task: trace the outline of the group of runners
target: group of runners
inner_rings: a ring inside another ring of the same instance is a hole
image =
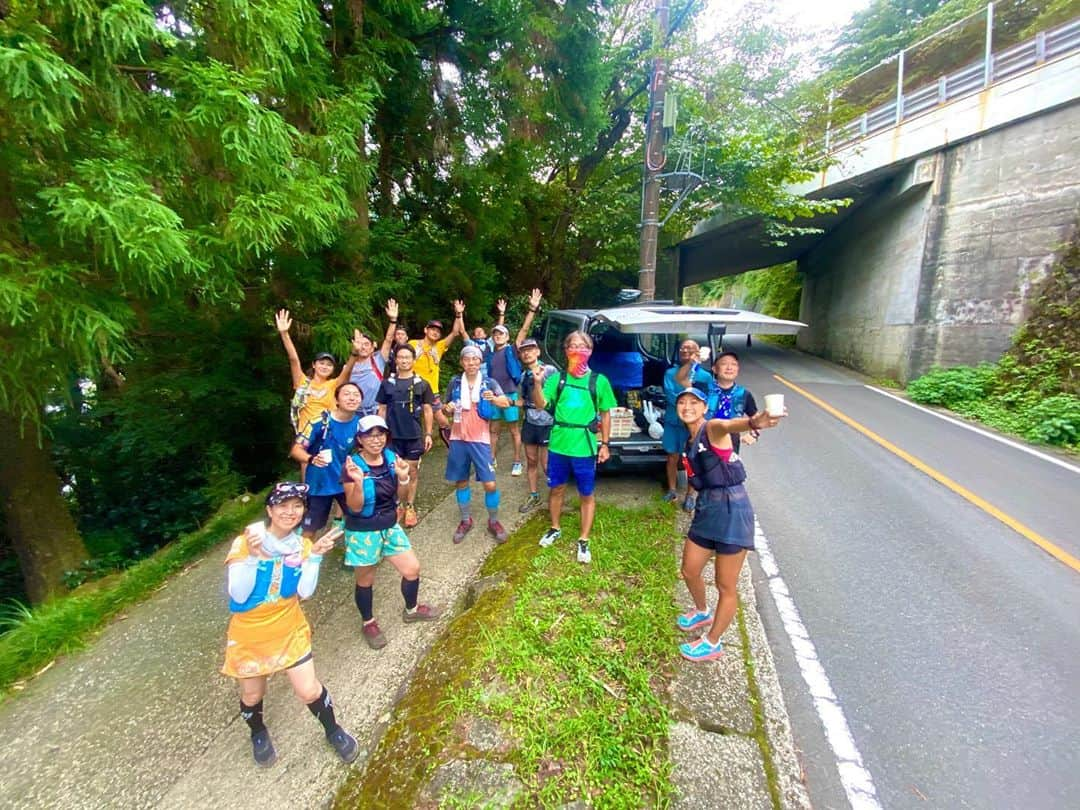
[[[357,741],[336,723],[331,696],[314,675],[309,628],[298,601],[313,594],[323,555],[344,535],[344,564],[355,571],[354,599],[362,620],[362,636],[373,650],[388,643],[374,616],[373,585],[376,568],[385,557],[400,575],[404,623],[437,620],[442,611],[419,601],[420,564],[405,532],[419,522],[415,501],[422,457],[432,448],[435,428],[448,446],[444,478],[454,483],[460,519],[451,541],[460,544],[473,529],[471,477],[482,484],[487,531],[497,543],[505,543],[493,450],[504,422],[513,442],[512,477],[526,474],[530,492],[519,510],[526,513],[540,505],[539,474],[546,474],[550,526],[538,540],[545,548],[559,540],[565,489],[573,476],[580,503],[580,530],[575,552],[579,563],[590,564],[597,465],[608,461],[612,410],[618,404],[608,378],[588,368],[593,345],[590,335],[574,331],[564,339],[564,371],[541,363],[539,345],[527,335],[541,302],[541,290],[533,289],[522,326],[512,342],[505,321],[506,300],[500,299],[491,336],[480,326],[467,333],[464,301],[453,301],[453,326],[445,338],[440,320],[427,321],[422,338],[410,339],[400,322],[397,301],[386,302],[387,329],[379,342],[355,329],[350,356],[338,373],[334,356],[320,352],[306,373],[289,336],[291,321],[287,310],[277,312],[275,322],[290,362],[294,391],[291,413],[296,435],[290,455],[300,466],[301,482],[279,482],[266,497],[266,519],[250,526],[234,542],[226,561],[231,616],[223,672],[240,680],[241,715],[250,727],[255,762],[266,767],[277,758],[261,713],[267,676],[285,670],[296,693],[322,724],[329,743],[346,763],[357,757]],[[676,621],[685,632],[709,626],[701,639],[680,646],[681,655],[695,661],[711,660],[722,652],[720,638],[736,612],[735,583],[747,550],[753,548],[753,515],[742,482],[746,476],[736,451],[739,436],[777,425],[778,417],[756,412],[753,398],[733,382],[739,367],[733,352],[719,355],[711,373],[701,366],[698,344],[685,340],[680,349],[680,364],[667,372],[664,445],[669,454],[667,500],[676,500],[677,465],[681,456],[690,482],[683,506],[695,513],[684,549],[682,570],[695,604]],[[460,369],[440,396],[440,365],[448,347],[461,336]],[[715,611],[708,610],[702,570],[714,554],[719,600]],[[342,514],[341,526],[315,538],[327,527],[336,503]]]

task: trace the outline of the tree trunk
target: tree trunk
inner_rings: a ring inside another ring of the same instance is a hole
[[[23,434],[18,418],[0,411],[0,507],[3,511],[6,531],[19,560],[28,597],[32,603],[38,604],[64,591],[63,573],[79,566],[87,557],[86,549],[60,492],[60,482],[45,446],[39,444],[34,430],[28,427]]]

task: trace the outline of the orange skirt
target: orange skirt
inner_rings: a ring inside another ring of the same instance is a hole
[[[311,630],[296,596],[270,603],[264,603],[246,612],[233,614],[228,626],[225,660],[221,673],[234,678],[248,678],[268,675],[286,669],[311,651]]]

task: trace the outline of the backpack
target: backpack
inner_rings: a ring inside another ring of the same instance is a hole
[[[555,394],[551,402],[549,402],[546,409],[553,415],[555,426],[564,427],[582,428],[591,433],[596,433],[599,429],[599,414],[597,390],[597,373],[590,370],[587,384],[594,411],[594,418],[586,425],[562,422],[556,417],[556,413],[559,400],[567,382],[568,372],[564,370],[560,372],[559,380]]]
[[[311,434],[308,438],[308,443],[306,448],[307,452],[313,455],[319,453],[329,434],[330,410],[324,410],[321,415],[319,428],[312,428]],[[318,430],[318,434],[316,436],[316,430]]]
[[[298,434],[301,428],[299,421],[300,415],[308,396],[312,382],[312,378],[306,377],[304,383],[299,387],[296,390],[290,404],[290,420],[294,433]]]
[[[376,502],[375,479],[370,476],[371,469],[360,453],[349,454],[353,461],[365,474],[363,485],[364,504],[360,513],[350,512],[354,517],[369,518],[374,515]],[[391,477],[396,483],[397,475],[394,465],[397,456],[390,449],[383,449],[383,461],[387,466]]]
[[[523,372],[520,360],[517,355],[516,347],[512,344],[508,343],[506,348],[507,356],[506,362],[508,374],[516,385],[520,384],[522,378]]]
[[[478,416],[486,421],[491,420],[496,414],[496,407],[486,400],[482,398],[482,394],[488,390],[493,390],[491,386],[495,384],[491,378],[486,377],[481,380],[480,392],[481,396],[476,404]],[[450,388],[448,394],[448,401],[453,402],[460,400],[461,386],[461,375],[455,375],[451,381]]]

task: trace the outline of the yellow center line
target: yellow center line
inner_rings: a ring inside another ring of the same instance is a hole
[[[775,379],[787,386],[830,414],[897,456],[1012,529],[1075,571],[1080,572],[1080,560],[1047,539],[950,478],[861,424],[812,394],[778,375],[774,374]]]

